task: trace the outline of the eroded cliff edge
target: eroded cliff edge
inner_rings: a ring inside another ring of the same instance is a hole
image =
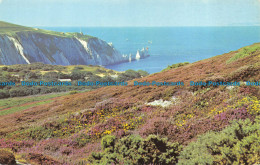
[[[48,31],[32,28],[23,27],[18,25],[8,24],[6,23],[1,27],[1,21],[0,24],[0,28],[4,27],[8,32],[4,33],[0,31],[0,64],[4,65],[21,64],[27,64],[37,62],[41,62],[46,64],[61,65],[108,65],[120,63],[129,61],[129,55],[123,55],[111,45],[102,40],[98,38],[82,34],[83,33],[63,33]],[[148,56],[147,52],[141,58]]]

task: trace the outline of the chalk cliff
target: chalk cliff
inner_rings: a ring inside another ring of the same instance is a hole
[[[40,29],[27,28],[22,30],[20,30],[22,26],[5,23],[4,27],[7,31],[15,27],[19,31],[12,31],[8,33],[2,32],[0,31],[0,64],[4,65],[21,64],[28,64],[36,62],[41,62],[46,64],[61,65],[107,65],[125,62],[129,62],[129,55],[124,56],[118,51],[114,48],[112,44],[109,44],[102,40],[95,37],[90,36],[77,33],[62,33],[42,30]],[[2,23],[4,22],[0,22],[0,28]]]

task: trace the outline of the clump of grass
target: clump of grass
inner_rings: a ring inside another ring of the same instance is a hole
[[[172,66],[168,65],[169,66],[161,71],[166,71],[171,69],[176,68],[187,65],[188,64],[190,63],[188,62],[182,62],[184,63],[179,63],[171,65]]]
[[[228,60],[227,61],[226,63],[229,64],[242,58],[253,55],[254,53],[260,50],[260,45],[258,44],[248,47],[245,47],[241,49],[241,50]]]

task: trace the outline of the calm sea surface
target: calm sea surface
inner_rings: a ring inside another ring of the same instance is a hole
[[[88,28],[72,27],[44,27],[44,29],[66,32],[79,32],[81,31],[86,34],[98,37],[108,42],[112,42],[115,48],[119,50],[123,54],[130,54],[128,53],[136,54],[136,51],[145,47],[149,47],[149,51],[151,56],[145,59],[114,65],[106,66],[106,68],[122,71],[129,69],[139,70],[140,69],[153,73],[158,72],[172,64],[182,62],[193,62],[232,51],[240,48],[260,41],[260,27],[151,27],[147,28],[143,27],[136,27],[130,28],[124,27],[120,28],[108,27],[92,27]]]

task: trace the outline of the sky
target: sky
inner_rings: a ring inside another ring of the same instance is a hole
[[[87,27],[130,27],[181,26],[260,26],[260,0],[0,0],[0,20],[22,25],[31,26],[60,27],[64,26]]]

